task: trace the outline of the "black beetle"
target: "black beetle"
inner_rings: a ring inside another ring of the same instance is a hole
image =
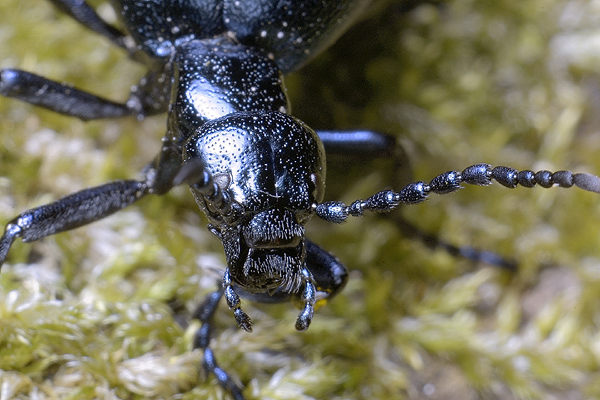
[[[283,216],[282,218],[284,218]]]

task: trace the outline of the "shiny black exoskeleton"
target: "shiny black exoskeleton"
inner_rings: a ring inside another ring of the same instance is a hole
[[[390,211],[399,205],[421,202],[432,192],[442,194],[457,190],[462,183],[488,185],[492,178],[506,186],[575,186],[600,193],[600,180],[594,176],[563,171],[522,171],[480,164],[439,175],[430,182],[411,183],[399,191],[382,191],[365,200],[358,200],[349,205],[339,202],[322,202],[325,185],[325,153],[345,152],[349,147],[358,152],[384,151],[394,145],[388,137],[372,132],[316,132],[290,115],[281,75],[301,66],[336,38],[368,2],[363,0],[335,1],[140,1],[126,0],[115,2],[127,30],[127,35],[104,23],[85,2],[72,0],[51,1],[85,25],[127,50],[134,59],[144,62],[150,71],[133,90],[127,102],[118,104],[20,70],[0,70],[0,93],[86,120],[131,115],[138,117],[168,111],[167,129],[160,153],[144,171],[144,179],[118,181],[82,191],[46,205],[24,212],[8,223],[0,242],[0,265],[5,260],[13,240],[31,241],[101,219],[150,194],[164,194],[178,184],[189,184],[197,202],[210,221],[209,229],[222,241],[228,263],[221,285],[194,314],[203,324],[196,336],[195,345],[204,350],[204,365],[235,398],[243,398],[241,390],[217,364],[209,346],[211,318],[223,294],[241,328],[251,330],[251,321],[241,307],[239,295],[266,302],[294,299],[303,307],[295,324],[300,331],[309,327],[317,301],[330,298],[344,286],[348,272],[336,258],[304,237],[304,226],[313,215],[336,224],[366,211]]]

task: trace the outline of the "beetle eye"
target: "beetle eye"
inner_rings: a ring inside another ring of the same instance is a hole
[[[312,173],[310,176],[309,191],[312,195],[314,201],[319,202],[323,199],[324,193],[324,184],[320,174]]]
[[[217,174],[213,175],[213,179],[216,184],[218,185],[221,190],[226,190],[229,186],[231,182],[232,179],[230,174],[228,173],[220,173],[222,174]]]

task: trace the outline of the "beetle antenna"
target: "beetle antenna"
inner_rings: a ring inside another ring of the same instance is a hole
[[[356,200],[349,206],[339,201],[331,201],[318,204],[315,210],[317,215],[328,222],[339,223],[343,222],[350,216],[362,216],[365,211],[380,212],[389,212],[401,204],[416,204],[426,200],[430,193],[444,194],[452,192],[462,188],[461,183],[483,186],[487,186],[492,183],[492,179],[509,188],[514,188],[519,184],[525,187],[532,187],[537,184],[545,188],[555,185],[566,188],[574,186],[590,192],[600,193],[600,177],[585,173],[574,173],[562,170],[554,172],[543,170],[535,173],[529,170],[519,171],[509,167],[500,166],[492,168],[489,164],[482,163],[469,166],[461,172],[455,171],[449,171],[439,175],[427,183],[420,181],[409,184],[398,192],[391,190],[381,191],[364,200]]]

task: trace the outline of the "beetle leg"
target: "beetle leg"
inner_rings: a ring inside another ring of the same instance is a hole
[[[327,155],[338,154],[347,157],[357,156],[366,157],[387,157],[392,155],[396,146],[396,139],[392,136],[373,131],[358,130],[356,131],[327,131],[319,130],[317,133],[323,144],[326,151]]]
[[[233,380],[226,371],[219,367],[212,350],[209,346],[212,332],[212,322],[215,311],[223,295],[223,289],[219,289],[208,295],[204,301],[193,314],[193,318],[199,320],[201,324],[200,328],[195,332],[193,347],[203,350],[203,366],[208,373],[212,373],[217,379],[220,385],[226,390],[231,393],[235,400],[244,400],[242,390]]]
[[[130,109],[127,105],[114,102],[58,82],[18,69],[5,69],[0,71],[0,95],[10,97],[66,115],[75,117],[85,120],[121,117],[135,114],[136,110]]]
[[[402,217],[400,216],[394,216],[394,220],[399,228],[405,236],[419,240],[427,247],[432,249],[441,248],[453,256],[461,257],[476,263],[484,263],[511,271],[517,270],[517,264],[514,260],[505,258],[498,254],[490,251],[479,249],[469,246],[459,246],[449,243],[438,237],[423,231]]]
[[[16,238],[20,238],[25,242],[34,241],[53,234],[71,229],[96,221],[124,208],[148,194],[148,187],[145,182],[132,180],[120,180],[80,191],[62,198],[54,202],[25,211],[7,223],[4,235],[0,239],[0,267],[4,261],[11,245]]]
[[[132,204],[149,194],[163,194],[182,182],[165,182],[165,178],[177,175],[171,171],[165,172],[166,165],[156,167],[151,165],[144,170],[145,180],[119,180],[83,190],[66,196],[54,202],[30,209],[20,214],[7,223],[4,234],[0,239],[0,267],[4,262],[10,248],[15,239],[20,238],[25,242],[34,241],[50,235],[79,227],[104,218]],[[156,189],[157,177],[162,177],[160,190]],[[172,164],[168,167],[176,169]]]
[[[123,33],[114,27],[108,24],[101,18],[98,15],[93,8],[88,5],[85,1],[77,0],[48,0],[62,11],[70,16],[75,20],[85,27],[107,38],[112,42],[120,47],[131,50],[127,48],[125,38],[127,37]]]
[[[223,287],[226,300],[229,307],[233,312],[235,319],[239,326],[239,327],[248,332],[252,332],[252,322],[250,318],[241,308],[239,295],[234,290],[230,274],[227,267],[223,279]]]
[[[348,278],[348,273],[346,268],[335,256],[308,240],[306,240],[306,264],[312,275],[316,288],[316,306],[319,307],[342,290],[346,283]]]
[[[115,118],[134,115],[141,119],[149,115],[154,115],[166,111],[168,105],[170,86],[165,78],[165,71],[152,71],[140,80],[139,84],[132,87],[129,99],[124,103],[115,102],[73,87],[67,84],[57,82],[26,71],[15,69],[2,69],[0,73],[0,95],[15,98],[33,105],[39,106],[61,114],[78,118],[85,121],[89,120],[107,118]]]

